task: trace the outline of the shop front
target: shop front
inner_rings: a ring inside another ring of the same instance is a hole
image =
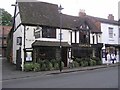
[[[60,43],[59,42],[55,42],[51,41],[53,42],[49,41],[36,41],[32,44],[33,48],[33,59],[36,63],[37,62],[40,60],[51,60],[56,59],[54,60],[59,60],[61,56],[61,59],[64,63],[65,67],[67,67],[68,59],[68,53],[70,45],[66,42],[62,42],[62,47],[60,51],[60,45],[59,47]]]
[[[95,45],[91,44],[86,44],[88,45],[82,44],[72,44],[72,56],[76,58],[84,58],[97,57],[101,59],[101,54],[102,46],[104,45],[100,44],[93,44]]]
[[[116,62],[119,62],[120,60],[120,45],[114,44],[110,45],[112,44],[105,44],[105,49],[106,53],[113,54],[115,54],[116,58]],[[105,56],[105,58],[106,58],[106,57]]]

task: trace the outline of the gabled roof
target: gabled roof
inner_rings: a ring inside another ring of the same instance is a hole
[[[73,16],[63,14],[62,16],[63,20],[62,18],[63,24],[62,26],[65,28],[68,28],[73,29],[78,28],[83,24],[87,24],[89,27],[92,33],[93,32],[97,33],[97,32],[101,33],[101,31],[100,22],[97,20],[92,18],[86,17],[88,16],[83,17]]]
[[[58,7],[57,5],[43,2],[18,2],[18,6],[19,6],[20,13],[22,24],[28,24],[35,25],[39,25],[52,26],[57,27],[59,24],[59,18]]]
[[[44,26],[55,27],[59,28],[60,26],[60,15],[58,11],[58,5],[54,4],[46,3],[47,2],[42,2],[38,1],[40,2],[18,2],[18,6],[19,6],[20,13],[22,24],[27,25],[37,25]],[[90,28],[91,32],[101,32],[100,30],[100,26],[97,20],[93,19],[94,18],[83,17],[73,16],[62,14],[62,28],[68,29],[72,29],[78,27],[84,23],[88,24],[89,28]]]

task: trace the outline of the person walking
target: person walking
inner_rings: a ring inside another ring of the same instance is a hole
[[[109,53],[107,53],[107,65],[111,64],[110,63],[111,57]]]
[[[114,64],[114,60],[116,60],[116,57],[114,53],[112,53],[111,56],[112,63]]]

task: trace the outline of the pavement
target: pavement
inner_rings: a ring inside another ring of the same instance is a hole
[[[103,68],[115,67],[119,65],[117,64],[110,64],[109,66],[105,65],[90,66],[86,67],[72,68],[64,68],[61,73],[59,70],[48,71],[44,71],[34,72],[35,71],[28,72],[20,71],[16,70],[16,66],[10,63],[5,59],[3,59],[2,62],[2,81],[14,79],[26,78],[40,76],[48,75],[53,74],[58,74],[67,73],[81,71],[93,70]]]

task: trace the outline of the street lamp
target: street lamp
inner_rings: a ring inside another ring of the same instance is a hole
[[[62,66],[61,68],[62,64],[62,61],[61,58],[62,60],[61,55],[62,47],[61,43],[62,37],[62,30],[61,32],[62,24],[62,14],[61,10],[63,9],[61,5],[58,7],[58,11],[60,16],[60,61],[59,68],[61,73],[62,69]]]

